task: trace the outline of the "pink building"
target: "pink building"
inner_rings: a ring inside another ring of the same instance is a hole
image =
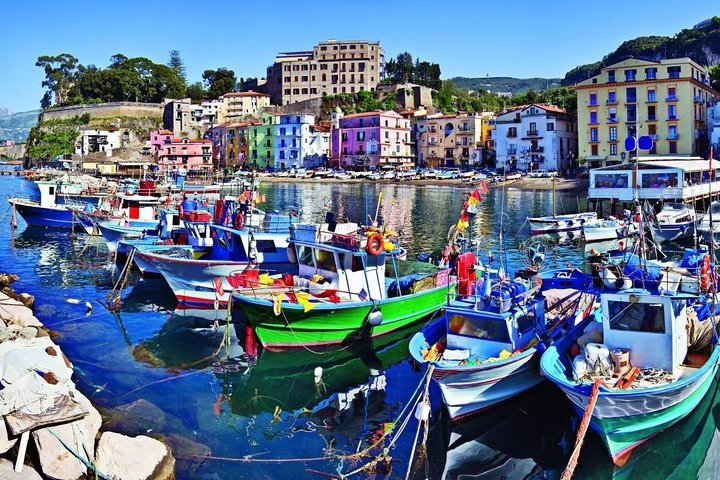
[[[191,140],[187,138],[178,138],[173,136],[173,132],[166,130],[152,131],[150,140],[152,152],[158,166],[159,173],[170,172],[179,169],[184,169],[189,172],[209,171],[213,169],[212,156],[212,140],[206,139]]]
[[[333,120],[331,156],[334,166],[349,169],[365,169],[369,167],[379,167],[387,165],[398,166],[414,166],[414,161],[411,151],[410,128],[410,120],[404,118],[394,111],[389,110],[352,114],[344,116],[340,113],[333,114]]]

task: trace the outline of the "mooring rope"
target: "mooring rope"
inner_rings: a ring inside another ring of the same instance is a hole
[[[597,399],[599,395],[599,388],[603,379],[597,378],[594,382],[592,387],[591,394],[580,425],[578,431],[575,445],[566,469],[562,472],[561,480],[567,480],[571,479],[577,464],[582,446]]]

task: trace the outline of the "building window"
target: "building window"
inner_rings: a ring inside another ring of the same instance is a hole
[[[365,137],[365,132],[363,131],[358,131],[357,134],[357,138],[356,136],[357,141],[364,141]]]
[[[677,125],[669,125],[668,128],[668,139],[671,140],[677,140],[678,136],[677,129]]]
[[[591,111],[590,114],[590,124],[596,124],[598,123],[597,118],[597,111]]]
[[[302,88],[301,91],[302,94],[308,94],[308,88]]]
[[[608,90],[608,98],[607,103],[609,104],[613,104],[617,103],[616,93],[614,90],[610,90],[609,92]]]
[[[647,92],[647,102],[656,102],[656,93],[654,89],[649,89]]]
[[[303,82],[307,82],[308,80],[308,76],[302,76],[301,79]]]
[[[291,77],[287,76],[285,77],[284,78],[284,82],[289,82],[291,81]]]
[[[637,71],[634,69],[629,69],[624,71],[625,77],[625,81],[635,81],[636,79],[636,75]]]
[[[597,93],[590,93],[589,107],[590,106],[597,106]]]
[[[648,67],[650,68],[645,68],[645,73],[647,81],[648,80],[653,80],[657,78],[657,68],[655,67]]]
[[[609,140],[612,142],[616,142],[617,140],[617,127],[613,127],[615,126],[609,128]]]
[[[293,94],[297,95],[298,93],[299,95],[300,91],[298,88],[294,88],[296,89],[293,89]]]
[[[674,87],[668,87],[668,96],[666,100],[666,101],[670,102],[671,101],[677,101],[676,90],[676,88]]]
[[[675,104],[672,104],[668,105],[668,120],[677,120],[677,107]]]
[[[591,155],[594,156],[598,156],[598,145],[596,144],[592,144],[591,147]]]
[[[554,123],[547,123],[547,131],[553,131],[554,129]]]
[[[680,78],[680,74],[681,68],[680,66],[672,66],[667,68],[668,76],[668,78]]]
[[[598,140],[598,130],[596,127],[592,127],[590,130],[590,141],[593,142],[597,142]]]
[[[626,110],[627,118],[626,122],[636,122],[637,120],[637,106],[635,105],[627,105]]]
[[[617,144],[615,143],[611,143],[610,146],[610,155],[617,155]]]
[[[627,88],[626,89],[626,102],[630,103],[634,103],[637,101],[636,94],[636,88],[634,87],[629,87]]]
[[[611,123],[617,123],[618,119],[617,118],[617,110],[614,106],[609,109],[608,117],[608,121]]]
[[[615,82],[615,70],[608,70],[608,82],[611,83]]]
[[[669,153],[672,154],[676,154],[677,152],[677,142],[675,141],[669,141]]]

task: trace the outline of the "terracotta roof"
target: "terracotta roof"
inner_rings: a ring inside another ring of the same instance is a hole
[[[385,115],[391,113],[395,115],[399,116],[397,113],[391,110],[383,111],[377,110],[375,111],[367,112],[351,114],[343,116],[342,119],[354,118],[370,116],[379,115]]]
[[[229,92],[221,96],[224,98],[229,97],[248,97],[255,96],[270,97],[270,95],[258,92],[250,91],[246,91],[248,92]]]
[[[172,135],[173,133],[172,131],[164,129],[160,130],[159,130],[156,132],[160,135]]]

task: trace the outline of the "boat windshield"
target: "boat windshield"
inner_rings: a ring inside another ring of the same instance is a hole
[[[663,305],[658,303],[634,303],[619,301],[608,301],[608,313],[610,321],[610,328],[614,330],[619,330],[652,333],[665,333],[664,310]]]
[[[482,318],[457,314],[450,314],[448,317],[448,331],[455,334],[467,336],[493,341],[505,343],[510,343],[510,339],[506,323],[503,319],[494,319]]]

